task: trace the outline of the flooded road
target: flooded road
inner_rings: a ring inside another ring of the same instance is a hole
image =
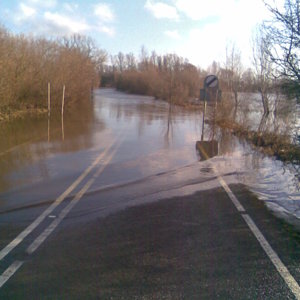
[[[170,104],[148,97],[129,95],[110,89],[95,90],[93,101],[86,107],[66,112],[63,125],[59,113],[53,112],[49,125],[44,117],[5,124],[1,129],[0,142],[0,210],[2,222],[10,222],[10,215],[3,212],[20,211],[20,221],[29,219],[32,211],[26,208],[39,207],[50,203],[85,170],[112,139],[117,139],[119,146],[115,155],[103,174],[98,177],[88,191],[85,201],[74,208],[73,217],[70,222],[81,221],[85,219],[105,215],[128,206],[181,195],[188,195],[198,191],[212,189],[219,185],[213,170],[215,167],[228,184],[242,183],[257,195],[273,213],[300,228],[300,194],[297,173],[294,168],[259,153],[249,145],[225,131],[208,124],[202,129],[202,113],[189,111],[179,107],[169,107]],[[196,148],[196,143],[204,132],[202,144],[209,157],[200,156]],[[76,194],[76,188],[69,196]]]
[[[204,126],[202,112],[186,110],[152,98],[124,94],[111,89],[95,90],[93,100],[84,107],[66,112],[63,123],[58,113],[53,112],[50,120],[44,117],[4,124],[0,138],[0,299],[31,299],[34,294],[37,298],[66,299],[244,299],[247,294],[249,299],[300,299],[300,273],[299,264],[300,254],[299,233],[283,219],[299,228],[299,198],[297,170],[271,158],[264,156],[245,142],[216,127],[210,118],[213,111],[209,107]]]

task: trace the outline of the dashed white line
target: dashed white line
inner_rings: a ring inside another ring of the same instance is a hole
[[[19,261],[15,261],[8,267],[0,277],[0,288],[9,280],[22,265],[25,262]]]
[[[61,211],[58,217],[35,239],[27,249],[26,251],[28,254],[32,254],[46,239],[54,230],[57,227],[67,214],[75,205],[81,198],[93,183],[95,179],[90,179],[84,186],[76,195],[74,199]]]
[[[83,187],[75,196],[71,202],[61,211],[58,217],[54,219],[52,223],[37,237],[27,249],[27,254],[32,254],[46,239],[60,223],[70,211],[78,202],[95,181],[98,176],[102,173],[108,164],[113,158],[123,139],[121,139],[118,144],[113,151],[112,151],[105,161],[102,156],[112,147],[113,143],[100,155],[98,157],[91,166],[95,166],[99,161],[103,162],[103,163],[93,176]],[[16,261],[8,267],[0,277],[0,288],[9,280],[22,265],[24,262],[20,261]],[[19,244],[23,240],[20,238],[16,238],[8,245],[11,245],[5,253]],[[26,236],[25,233],[29,234],[31,228],[29,225],[30,229],[25,229],[23,235]],[[89,166],[90,171],[93,170]],[[52,217],[54,215],[49,215]]]
[[[28,236],[46,217],[67,197],[85,178],[101,160],[108,152],[114,144],[115,140],[113,140],[106,148],[94,161],[67,189],[67,190],[62,193],[47,209],[26,228],[13,240],[4,248],[0,252],[0,261],[8,254]]]
[[[95,181],[98,176],[102,173],[110,161],[111,161],[115,154],[121,142],[119,142],[117,147],[114,149],[110,155],[97,171],[94,175],[83,187],[75,196],[71,202],[61,211],[58,217],[33,241],[27,249],[26,252],[29,254],[31,254],[38,249],[38,248],[47,238],[55,229],[61,222],[71,210],[80,200],[86,192],[92,185]]]

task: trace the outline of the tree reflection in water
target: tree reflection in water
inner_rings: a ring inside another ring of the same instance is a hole
[[[19,169],[36,161],[38,164],[39,171],[42,177],[48,178],[47,167],[45,164],[45,158],[51,154],[73,152],[77,151],[81,149],[86,149],[92,146],[92,136],[95,119],[92,101],[79,107],[69,109],[65,112],[63,125],[59,111],[53,111],[49,121],[47,116],[31,116],[1,124],[0,137],[0,191],[6,190],[10,185],[8,177],[11,172]],[[106,127],[104,123],[98,120],[97,130],[102,130]]]

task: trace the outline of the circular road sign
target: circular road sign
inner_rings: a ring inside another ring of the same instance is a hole
[[[218,88],[218,82],[219,84],[217,76],[213,75],[209,75],[205,78],[204,82],[204,86],[207,88]]]

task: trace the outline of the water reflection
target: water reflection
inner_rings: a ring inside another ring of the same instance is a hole
[[[286,99],[283,95],[278,94],[270,95],[270,104],[269,102],[270,113],[267,115],[264,114],[260,96],[259,94],[251,93],[239,93],[239,105],[237,106],[230,105],[225,109],[224,113],[231,119],[242,125],[246,128],[257,131],[261,131],[274,132],[280,134],[284,134],[294,136],[295,130],[297,133],[300,127],[297,122],[300,116],[299,106],[296,103],[296,101]]]
[[[26,177],[26,174],[17,174],[17,172],[26,167],[32,165],[31,173],[34,173],[34,177],[40,177],[46,180],[49,178],[49,171],[47,158],[59,153],[63,153],[74,152],[92,147],[93,143],[93,128],[96,122],[92,103],[89,103],[76,109],[70,109],[65,112],[64,120],[62,120],[59,112],[53,112],[50,119],[45,116],[33,116],[26,118],[1,124],[0,137],[0,191],[4,191],[12,187],[32,182],[32,176]],[[105,124],[101,121],[97,123],[97,130],[104,130]]]
[[[203,115],[198,111],[191,111],[148,97],[129,95],[109,89],[95,90],[93,105],[65,112],[63,124],[59,113],[56,119],[53,113],[50,122],[49,144],[47,117],[24,120],[4,125],[0,132],[0,147],[2,154],[0,158],[0,186],[1,192],[14,186],[31,183],[37,178],[54,178],[67,177],[86,168],[91,162],[95,153],[99,154],[100,149],[110,138],[118,136],[119,132],[124,132],[124,141],[113,162],[105,171],[105,175],[97,179],[94,189],[99,189],[104,186],[146,178],[142,189],[140,184],[136,183],[136,189],[125,187],[121,194],[114,190],[117,203],[121,202],[126,193],[132,198],[137,195],[144,197],[147,192],[165,191],[165,197],[172,195],[171,190],[181,187],[186,191],[192,191],[191,186],[196,187],[195,183],[202,183],[201,188],[212,188],[218,185],[212,171],[211,164],[226,179],[227,183],[244,183],[275,213],[285,217],[291,222],[297,222],[300,217],[300,196],[296,169],[259,153],[244,141],[233,136],[227,131],[216,127],[214,121],[214,107],[208,108],[207,117],[203,123]],[[230,111],[237,119],[256,128],[260,126],[284,130],[289,127],[292,119],[289,114],[295,111],[277,111],[277,118],[261,121],[261,111],[254,111],[260,107],[258,102],[248,100],[236,112]],[[195,148],[196,142],[200,151],[201,160],[199,162]],[[218,105],[218,111],[229,113]]]
[[[196,147],[198,155],[200,161],[206,160],[218,155],[218,147],[219,149],[218,141],[213,138],[215,138],[216,126],[216,120],[217,102],[215,103],[212,114],[208,115],[209,119],[210,122],[207,124],[212,124],[212,126],[209,131],[212,135],[210,139],[208,140],[204,140],[205,132],[205,122],[206,122],[205,118],[207,114],[207,106],[205,101],[204,106],[204,108],[202,122],[202,126],[201,141],[197,141],[196,143]]]
[[[226,173],[229,168],[234,169],[238,174],[238,181],[248,186],[266,205],[270,209],[277,215],[300,228],[300,212],[299,166],[290,164],[286,164],[271,157],[266,156],[254,149],[244,141],[233,137],[225,132],[219,129],[218,138],[220,151],[219,156],[215,161],[219,170]],[[238,107],[227,107],[222,113],[227,115],[235,121],[247,128],[261,132],[271,132],[277,134],[281,134],[289,138],[292,142],[299,143],[298,139],[300,126],[298,121],[300,116],[299,106],[294,102],[286,99],[281,95],[272,95],[270,103],[270,113],[264,116],[260,99],[258,94],[250,94],[245,93],[240,95],[240,102]]]
[[[153,174],[159,174],[163,171],[172,170],[195,162],[197,158],[195,148],[196,143],[201,159],[199,169],[208,160],[219,171],[221,175],[234,174],[236,179],[235,183],[242,183],[246,185],[275,213],[284,211],[285,218],[294,223],[300,218],[300,196],[298,183],[297,172],[294,167],[288,166],[279,161],[265,156],[252,147],[248,143],[233,136],[227,131],[215,127],[214,118],[214,107],[209,107],[204,124],[201,112],[193,112],[155,100],[149,97],[133,96],[108,90],[99,92],[102,107],[101,116],[110,127],[114,127],[117,121],[129,124],[128,137],[132,144],[131,151],[136,153],[133,159],[128,161],[124,166],[128,170],[139,170],[139,174],[146,176]],[[263,130],[276,130],[282,133],[289,131],[293,124],[295,115],[293,110],[288,109],[285,102],[277,103],[277,115],[271,114],[266,118],[262,118],[261,105],[257,96],[246,94],[236,111],[231,110],[231,115],[248,127]],[[161,179],[167,187],[169,182],[167,178]],[[177,179],[184,182],[187,178],[181,178],[178,172]]]
[[[219,149],[218,141],[214,140],[210,141],[197,141],[196,144],[196,149],[198,150],[199,158],[200,161],[206,160],[218,155],[218,147]]]

